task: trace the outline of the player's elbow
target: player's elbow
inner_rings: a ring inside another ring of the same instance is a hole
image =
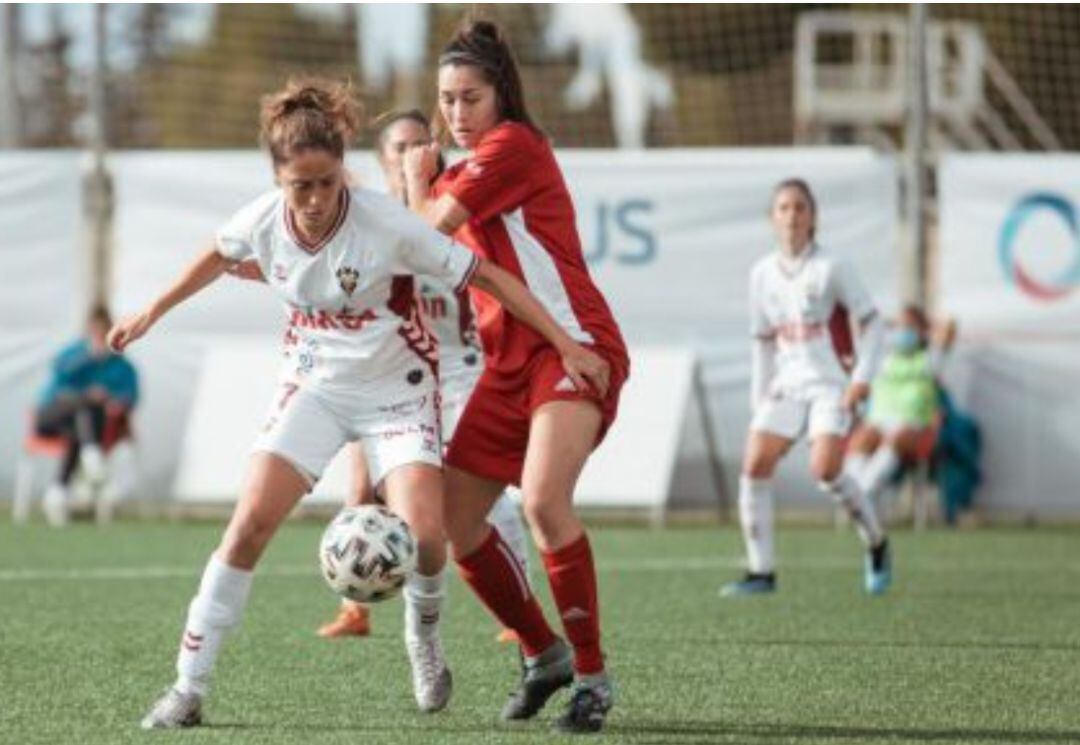
[[[431,222],[434,228],[445,235],[452,235],[460,225],[453,220],[449,214],[443,213],[438,213],[433,216]]]
[[[444,195],[430,205],[426,211],[429,223],[437,230],[448,235],[454,234],[470,217],[470,213],[450,195]]]

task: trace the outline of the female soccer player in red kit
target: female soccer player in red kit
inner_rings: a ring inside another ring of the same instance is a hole
[[[575,209],[549,143],[528,115],[516,62],[498,27],[488,22],[470,22],[455,35],[439,59],[438,87],[440,123],[469,155],[432,182],[439,146],[420,147],[405,155],[409,205],[433,225],[525,282],[572,339],[595,351],[602,366],[592,382],[563,368],[563,352],[498,307],[488,295],[473,293],[485,355],[485,369],[467,405],[447,454],[447,532],[462,576],[494,615],[520,637],[525,665],[521,684],[502,712],[503,719],[531,719],[559,688],[574,682],[568,709],[556,724],[562,731],[599,731],[614,698],[601,651],[596,577],[589,541],[572,503],[575,485],[588,457],[614,421],[620,389],[630,370],[625,343],[604,298],[588,274],[575,224]],[[507,483],[522,486],[524,510],[539,550],[571,649],[550,628],[511,551],[485,518]]]

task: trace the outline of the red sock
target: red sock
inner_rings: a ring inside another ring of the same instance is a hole
[[[513,552],[503,540],[498,531],[492,528],[488,536],[478,549],[466,557],[457,560],[460,574],[490,611],[506,627],[517,632],[525,656],[536,656],[548,648],[557,638],[547,622],[539,605],[528,584],[524,570],[515,558]]]
[[[596,577],[591,550],[587,535],[583,533],[579,539],[553,552],[540,552],[548,576],[552,592],[563,622],[567,637],[574,648],[574,666],[577,673],[585,675],[603,672],[604,666],[600,645],[599,614]]]

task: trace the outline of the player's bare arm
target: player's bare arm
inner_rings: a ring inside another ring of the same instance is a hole
[[[481,260],[470,284],[492,295],[512,314],[533,328],[555,347],[561,356],[564,369],[579,390],[594,389],[602,398],[607,393],[610,377],[610,366],[604,358],[588,349],[571,338],[527,288],[512,275],[490,262]]]
[[[215,249],[211,248],[199,255],[183,272],[171,287],[141,311],[120,321],[108,333],[107,342],[114,350],[121,351],[131,343],[141,337],[166,313],[177,305],[206,287],[220,277],[232,263]]]
[[[859,361],[852,375],[852,380],[844,393],[843,406],[854,413],[859,405],[868,400],[870,392],[870,382],[876,373],[879,366],[884,336],[884,324],[876,310],[858,324]]]
[[[256,260],[249,259],[242,261],[228,264],[225,271],[232,276],[241,279],[266,283],[266,280]]]
[[[404,172],[409,206],[437,230],[447,235],[451,235],[470,218],[470,213],[451,194],[445,194],[436,199],[432,199],[430,185],[436,173],[439,154],[439,147],[437,143],[432,143],[426,146],[412,148],[404,154]]]

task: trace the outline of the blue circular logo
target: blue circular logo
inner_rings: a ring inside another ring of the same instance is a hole
[[[1025,294],[1042,301],[1050,301],[1065,298],[1080,282],[1080,227],[1075,207],[1071,201],[1057,194],[1046,192],[1038,192],[1024,197],[1013,207],[1002,226],[999,242],[999,260],[1006,277],[1011,281]],[[1073,240],[1073,259],[1070,265],[1055,277],[1049,280],[1037,280],[1023,266],[1016,255],[1015,242],[1021,227],[1035,213],[1047,210],[1055,214],[1065,223]]]

